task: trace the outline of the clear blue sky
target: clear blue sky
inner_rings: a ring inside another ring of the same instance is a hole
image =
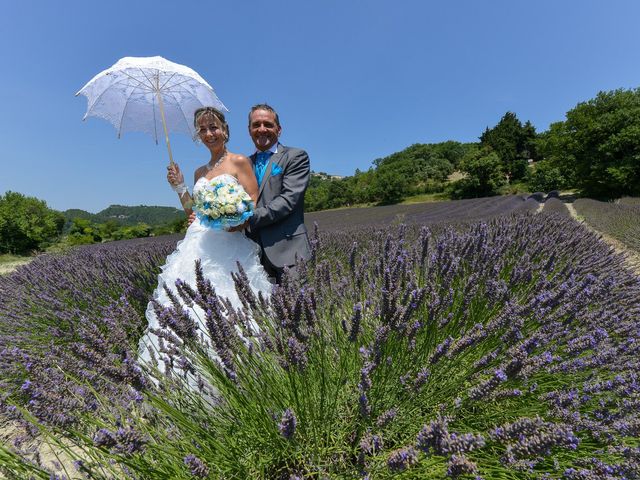
[[[277,108],[283,123],[282,143],[307,149],[314,170],[343,175],[370,168],[372,161],[413,144],[450,140],[475,141],[485,128],[495,125],[506,111],[514,111],[522,121],[529,120],[542,132],[578,103],[594,97],[598,91],[640,87],[640,1],[544,0],[533,2],[506,0],[397,1],[363,0],[256,0],[171,2],[162,0],[93,1],[0,0],[0,147],[0,195],[9,189],[40,198],[56,209],[81,208],[95,213],[111,204],[180,206],[165,180],[166,148],[142,133],[128,133],[118,140],[111,124],[95,118],[81,122],[86,109],[86,98],[73,96],[92,77],[124,56],[160,56],[195,69],[210,83],[230,110],[231,150],[247,154],[253,151],[246,127],[249,107],[265,100]],[[208,151],[185,136],[173,135],[172,141],[175,159],[188,174],[208,159]]]

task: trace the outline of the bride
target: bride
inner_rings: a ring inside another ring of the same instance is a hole
[[[174,305],[164,287],[168,287],[179,298],[175,291],[176,280],[180,279],[195,289],[196,285],[195,263],[199,259],[205,279],[210,281],[218,296],[228,299],[234,308],[241,306],[230,272],[237,271],[237,261],[243,267],[252,289],[256,294],[260,291],[268,295],[271,290],[271,284],[259,260],[259,247],[240,231],[214,229],[204,224],[192,211],[193,199],[199,190],[205,188],[212,180],[226,184],[231,183],[244,189],[255,205],[258,193],[258,186],[251,162],[247,157],[227,151],[226,144],[229,138],[229,128],[224,116],[221,112],[211,107],[197,109],[194,115],[194,125],[200,140],[209,149],[211,156],[208,163],[196,169],[194,177],[194,197],[190,195],[184,182],[184,178],[177,164],[173,164],[168,167],[167,179],[172,187],[178,194],[183,207],[192,220],[184,238],[173,253],[169,255],[160,275],[158,285],[153,294],[154,302],[149,303],[146,313],[148,324],[147,333],[140,339],[139,352],[142,361],[154,363],[152,357],[157,361],[161,370],[169,370],[171,362],[165,355],[162,341],[157,334],[162,330],[157,314],[158,306],[169,308]],[[196,303],[186,309],[199,327],[200,332],[206,332],[205,313]]]

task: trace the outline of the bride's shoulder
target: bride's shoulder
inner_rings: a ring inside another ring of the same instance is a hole
[[[208,169],[207,164],[206,164],[196,168],[194,175],[194,183],[196,183],[199,179],[207,175]]]
[[[247,157],[241,154],[231,153],[230,152],[229,157],[232,163],[237,166],[242,166],[247,164],[251,164],[251,160]]]

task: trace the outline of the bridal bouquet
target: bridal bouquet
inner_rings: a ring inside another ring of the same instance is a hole
[[[194,192],[193,207],[202,224],[215,229],[225,229],[243,224],[253,213],[254,204],[251,198],[240,184],[214,179]]]

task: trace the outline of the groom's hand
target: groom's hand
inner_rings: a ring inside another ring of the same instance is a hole
[[[242,231],[243,230],[248,226],[248,221],[246,221],[246,222],[242,224],[235,227],[231,227],[227,230],[230,232]]]

